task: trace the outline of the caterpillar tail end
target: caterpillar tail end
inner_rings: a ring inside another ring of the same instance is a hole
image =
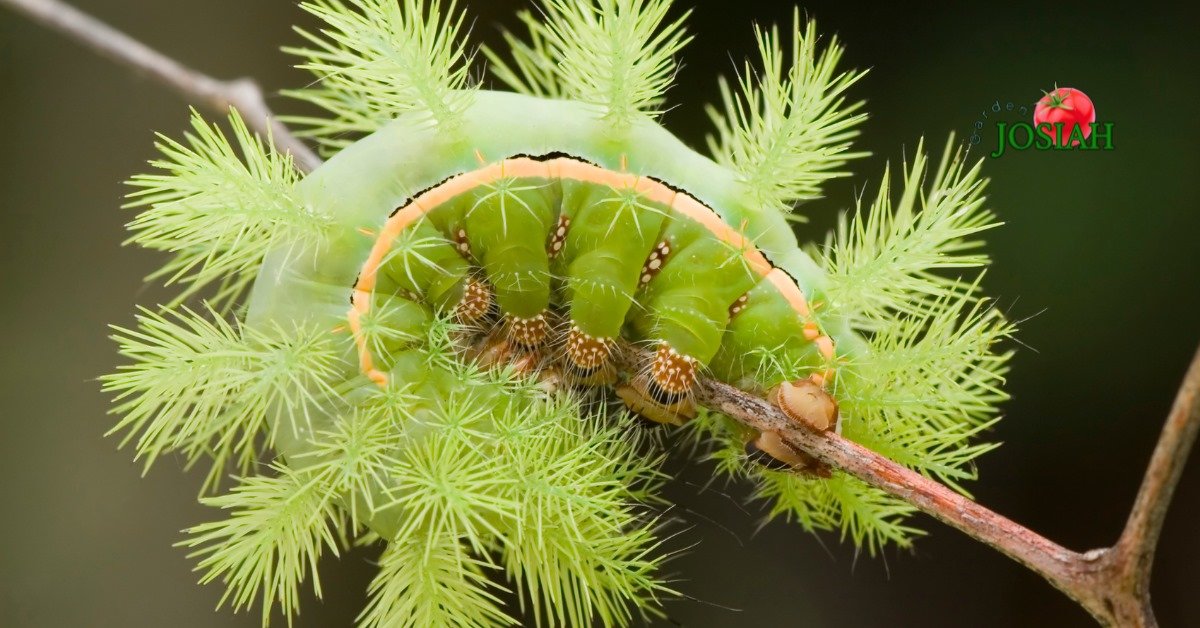
[[[799,426],[819,432],[834,431],[838,429],[839,413],[836,401],[813,378],[782,383],[769,391],[768,400],[775,405],[790,419]],[[825,465],[811,456],[792,447],[777,432],[765,431],[745,444],[745,451],[749,459],[772,470],[791,470],[814,476],[828,478],[832,471]]]
[[[768,400],[778,407],[792,421],[809,429],[822,432],[837,429],[839,414],[837,403],[829,393],[817,382],[812,379],[801,379],[780,384],[769,391]]]

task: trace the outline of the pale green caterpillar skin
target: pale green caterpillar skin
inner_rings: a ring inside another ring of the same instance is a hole
[[[502,312],[527,319],[547,309],[557,291],[570,306],[570,316],[587,334],[602,337],[622,335],[633,340],[664,340],[721,379],[761,393],[788,375],[762,369],[750,356],[758,348],[819,368],[823,359],[802,332],[802,319],[769,283],[753,275],[742,265],[740,252],[717,240],[703,225],[646,201],[626,212],[610,201],[613,190],[587,182],[516,179],[506,191],[482,185],[445,203],[405,230],[406,242],[420,241],[417,260],[412,253],[396,254],[382,265],[372,301],[390,314],[388,325],[416,333],[435,311],[445,311],[460,300],[473,258],[487,273]],[[332,216],[336,229],[321,248],[280,250],[268,256],[248,303],[247,325],[292,324],[298,317],[344,331],[352,286],[387,218],[420,192],[461,173],[516,155],[566,154],[611,170],[651,177],[690,194],[743,233],[777,266],[788,273],[807,297],[821,331],[834,339],[839,358],[861,349],[862,343],[841,320],[819,317],[825,279],[821,270],[798,246],[788,223],[778,211],[754,207],[734,174],[694,152],[652,120],[642,119],[615,135],[595,108],[574,102],[484,91],[476,93],[459,129],[440,131],[418,117],[403,117],[344,150],[301,182],[298,192],[311,209]],[[444,379],[437,370],[398,347],[386,365],[389,381],[416,388],[416,397],[434,404],[460,384]],[[657,277],[635,296],[641,268],[652,247],[664,237],[677,249]],[[307,453],[307,426],[278,430],[278,450],[290,459]],[[546,238],[553,233],[560,210],[573,221],[560,255],[550,260]],[[749,290],[750,302],[726,330],[729,305]],[[396,525],[385,509],[375,514],[370,526],[382,534]],[[450,237],[461,229],[468,233],[469,254],[464,256]],[[351,380],[360,374],[354,355],[346,355],[345,374]],[[321,430],[331,417],[317,416],[311,429]],[[360,387],[377,386],[362,376]],[[495,397],[495,391],[479,390],[484,397]],[[405,296],[421,296],[422,305]]]

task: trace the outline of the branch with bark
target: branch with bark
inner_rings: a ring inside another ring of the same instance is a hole
[[[244,77],[227,80],[220,80],[190,68],[68,4],[55,0],[0,0],[0,5],[7,6],[31,19],[82,43],[96,52],[145,74],[176,91],[187,101],[223,114],[231,107],[236,108],[250,127],[264,137],[271,137],[278,151],[290,153],[303,170],[310,171],[320,165],[321,159],[274,117],[266,104],[262,88],[252,79]]]
[[[699,404],[723,413],[754,429],[779,433],[790,446],[904,500],[942,522],[990,546],[1045,578],[1094,616],[1104,626],[1152,627],[1157,625],[1150,602],[1149,585],[1154,553],[1168,506],[1200,427],[1200,350],[1187,371],[1150,462],[1124,532],[1113,546],[1076,553],[928,478],[906,468],[832,432],[819,432],[799,427],[773,405],[722,382],[702,380],[695,396]]]
[[[1070,550],[926,477],[831,432],[816,432],[796,425],[771,403],[720,382],[702,378],[696,392],[696,402],[757,430],[777,432],[788,445],[903,500],[944,523],[993,548],[1035,572],[1078,603],[1104,625],[1145,627],[1156,626],[1148,590],[1155,551],[1170,501],[1200,427],[1200,351],[1188,369],[1153,454],[1124,531],[1113,546],[1084,552]],[[273,116],[257,83],[248,77],[221,81],[184,65],[59,0],[0,0],[2,4],[170,87],[191,102],[222,113],[234,106],[257,133],[269,137],[278,150],[292,154],[298,166],[308,172],[320,165],[321,159]]]

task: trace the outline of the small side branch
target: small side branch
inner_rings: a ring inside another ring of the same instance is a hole
[[[1163,524],[1168,506],[1200,427],[1200,351],[1198,351],[1180,388],[1151,459],[1126,527],[1117,546],[1130,553],[1134,563],[1148,565],[1153,561],[1154,552]]]
[[[174,89],[187,101],[200,104],[220,113],[226,113],[231,106],[237,109],[250,127],[264,137],[270,137],[278,150],[292,154],[298,167],[307,172],[320,165],[321,159],[272,116],[260,87],[252,79],[242,78],[226,81],[219,80],[192,69],[59,0],[0,0],[0,5],[8,6],[36,21],[90,47],[95,51],[116,61],[146,73],[158,81]]]
[[[1200,429],[1200,350],[1198,350],[1179,389],[1152,456],[1126,526],[1116,545],[1110,550],[1112,567],[1119,589],[1139,600],[1146,613],[1150,613],[1149,584],[1155,552],[1168,507]]]

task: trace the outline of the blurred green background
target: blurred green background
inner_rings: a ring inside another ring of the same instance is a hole
[[[993,437],[1006,445],[984,458],[973,492],[980,501],[1074,549],[1110,544],[1119,531],[1176,386],[1200,336],[1200,263],[1194,250],[1200,222],[1197,16],[1171,4],[990,2],[924,7],[820,2],[802,7],[847,44],[847,64],[872,70],[853,93],[867,100],[871,118],[858,145],[874,154],[804,211],[815,218],[802,235],[815,240],[861,189],[873,191],[886,160],[898,161],[924,134],[937,146],[951,130],[964,137],[993,101],[1031,103],[1056,84],[1080,88],[1093,98],[1101,120],[1115,122],[1115,151],[1104,153],[1015,153],[986,163],[992,205],[1007,224],[989,237],[996,262],[985,283],[1011,317],[1024,321],[1009,388],[1014,397]],[[171,92],[0,9],[0,283],[3,287],[0,467],[4,495],[0,531],[0,626],[255,626],[258,613],[214,612],[220,587],[198,587],[184,551],[172,547],[182,528],[215,516],[195,503],[198,475],[180,473],[178,460],[164,460],[143,480],[129,453],[101,435],[112,422],[95,379],[117,361],[105,325],[130,322],[134,303],[152,304],[163,296],[140,282],[160,259],[146,252],[123,247],[122,181],[152,157],[152,130],[178,136],[188,120],[186,105]],[[888,551],[882,559],[859,556],[833,534],[815,538],[781,522],[759,529],[760,507],[745,503],[745,486],[707,486],[708,469],[673,460],[682,477],[670,487],[690,550],[670,564],[687,599],[669,603],[665,625],[704,626],[1087,626],[1089,618],[1039,579],[998,554],[926,518],[917,521],[933,534],[909,552]],[[305,81],[278,47],[298,40],[289,25],[308,22],[289,0],[80,0],[77,5],[199,69],[221,77],[252,75],[272,91],[271,103],[279,112],[296,109],[273,92]],[[716,97],[716,78],[754,50],[750,22],[789,22],[791,2],[699,2],[666,125],[700,147],[707,127],[702,105]],[[1200,551],[1200,462],[1186,470],[1162,539],[1152,592],[1164,626],[1200,625],[1197,567]],[[373,552],[357,551],[324,564],[325,601],[303,605],[300,626],[347,626],[363,603]],[[525,0],[467,0],[476,41],[493,41]]]

